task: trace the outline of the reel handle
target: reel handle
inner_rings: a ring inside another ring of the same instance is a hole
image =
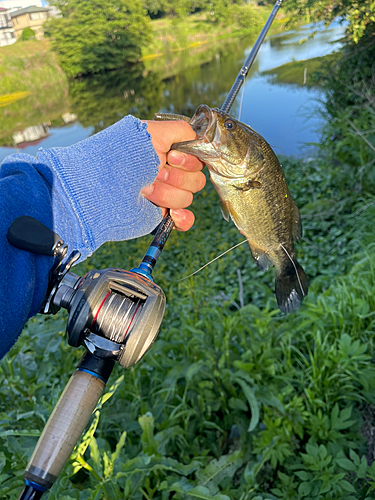
[[[65,256],[67,251],[67,247],[63,242],[60,236],[33,217],[27,216],[20,216],[13,221],[8,230],[7,237],[10,244],[19,249],[38,254],[55,257],[59,257],[61,261]]]

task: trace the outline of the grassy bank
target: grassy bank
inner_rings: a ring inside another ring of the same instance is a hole
[[[23,129],[29,126],[57,119],[65,112],[69,110],[68,92],[69,88],[66,76],[59,66],[55,54],[50,50],[48,40],[17,42],[13,45],[0,48],[0,140],[11,145],[12,141],[10,136],[14,131]]]
[[[264,75],[270,75],[272,83],[312,87],[315,86],[320,86],[316,77],[316,73],[321,71],[326,64],[334,62],[338,60],[340,56],[339,51],[325,56],[308,59],[309,60],[294,61],[261,73]]]
[[[233,23],[229,18],[225,24],[212,22],[209,18],[209,14],[205,13],[201,13],[193,14],[183,19],[177,19],[165,18],[158,20],[153,20],[151,24],[153,35],[153,40],[151,44],[143,49],[143,59],[148,60],[171,52],[194,48],[208,43],[217,42],[228,38],[241,36],[250,34],[255,31],[259,32],[270,12],[269,7],[260,7],[247,5],[238,9],[243,13],[243,19],[238,15],[233,18]],[[276,26],[281,25],[278,22]]]

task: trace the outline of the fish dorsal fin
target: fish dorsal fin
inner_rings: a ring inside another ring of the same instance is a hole
[[[269,267],[273,265],[273,262],[270,256],[262,249],[258,247],[253,243],[249,241],[249,244],[250,250],[254,260],[260,269],[263,271],[267,270]]]
[[[192,119],[184,115],[169,113],[154,113],[154,115],[153,119],[156,121],[178,121],[182,120],[188,122],[189,124],[191,120]]]

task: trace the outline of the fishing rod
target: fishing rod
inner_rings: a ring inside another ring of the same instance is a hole
[[[239,72],[237,77],[220,109],[228,114],[236,98],[241,87],[242,86],[251,67],[266,36],[274,20],[283,0],[277,0],[268,18],[244,63]],[[170,215],[166,215],[166,219],[172,220]],[[173,220],[170,231],[173,229]],[[167,239],[170,233],[165,235]]]
[[[84,346],[86,351],[60,397],[40,437],[24,473],[25,487],[18,500],[37,500],[52,487],[81,436],[102,394],[116,361],[122,368],[129,368],[139,361],[155,341],[164,315],[166,300],[163,290],[153,282],[152,273],[155,265],[174,226],[173,218],[168,214],[161,223],[140,265],[130,271],[112,268],[101,270],[94,269],[83,277],[70,272],[70,267],[80,258],[80,253],[74,250],[66,260],[67,247],[58,235],[33,218],[25,216],[20,217],[11,224],[7,236],[10,243],[17,248],[35,253],[54,257],[57,263],[53,271],[42,312],[46,314],[53,314],[64,307],[69,313],[67,324],[68,344],[74,347]],[[225,113],[229,111],[249,71],[282,2],[277,0],[275,5],[221,108]]]
[[[86,351],[59,399],[41,435],[24,473],[25,486],[19,500],[37,500],[51,488],[64,467],[87,424],[104,390],[107,381],[116,362],[124,368],[129,368],[139,361],[149,349],[156,338],[164,315],[166,300],[163,290],[153,282],[152,271],[165,244],[171,221],[165,219],[159,227],[144,257],[138,267],[128,271],[112,268],[101,270],[93,269],[83,277],[70,272],[71,265],[80,258],[80,253],[74,250],[64,265],[62,262],[67,252],[67,247],[58,235],[32,217],[22,216],[14,220],[8,231],[8,241],[17,248],[39,254],[55,257],[59,261],[53,273],[42,313],[56,313],[61,308],[65,308],[69,314],[67,325],[68,342],[72,347],[85,346]]]

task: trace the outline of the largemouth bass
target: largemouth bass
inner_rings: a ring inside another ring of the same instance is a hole
[[[196,156],[208,166],[210,178],[220,198],[223,215],[228,221],[230,217],[239,230],[247,239],[253,258],[261,270],[266,270],[270,265],[274,265],[276,269],[275,291],[278,305],[281,311],[288,313],[297,309],[306,295],[308,288],[306,276],[295,255],[294,244],[301,236],[302,230],[299,210],[288,189],[282,168],[274,152],[264,138],[247,125],[234,119],[220,109],[212,109],[202,104],[191,119],[172,114],[173,119],[186,119],[199,137],[195,140],[172,144],[173,149]],[[156,115],[155,119],[166,119],[169,115]]]

